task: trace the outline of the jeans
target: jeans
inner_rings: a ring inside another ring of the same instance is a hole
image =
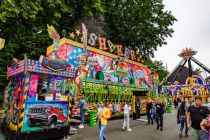
[[[124,117],[123,130],[126,126],[128,130],[130,127],[130,114],[129,113],[125,113],[124,116]]]
[[[84,125],[84,119],[85,113],[84,109],[81,109],[80,107],[80,112],[81,120],[81,124]]]
[[[156,119],[157,127],[161,127],[162,129],[163,125],[163,114],[156,114]]]
[[[99,140],[106,140],[105,134],[104,134],[106,127],[106,125],[104,125],[98,124],[99,136]]]
[[[147,112],[148,125],[149,123],[150,125],[150,119],[152,124],[153,124],[153,119],[150,112]]]
[[[180,120],[180,132],[182,133],[185,126],[185,134],[188,134],[188,130],[186,120]]]

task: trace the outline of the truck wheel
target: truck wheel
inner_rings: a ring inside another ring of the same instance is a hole
[[[28,122],[27,122],[29,127],[34,127],[36,123],[35,120],[31,119],[29,119]]]
[[[47,125],[52,125],[53,123],[55,127],[57,122],[57,117],[55,116],[53,116],[48,120]]]

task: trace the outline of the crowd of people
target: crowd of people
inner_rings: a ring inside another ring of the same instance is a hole
[[[191,131],[195,140],[210,140],[209,130],[210,128],[210,117],[208,117],[210,113],[208,107],[203,106],[201,97],[196,96],[196,97],[192,96],[186,97],[182,96],[178,96],[174,101],[174,106],[177,111],[177,122],[180,126],[179,131],[180,129],[179,137],[182,138],[184,133],[185,137],[188,137],[188,131]],[[146,106],[147,124],[145,125],[153,125],[155,121],[157,125],[157,129],[161,131],[163,131],[164,114],[166,106],[158,97],[156,100],[150,100],[152,99],[148,97]],[[99,134],[99,140],[106,140],[105,133],[104,133],[107,126],[107,121],[111,116],[108,108],[107,107],[106,102],[103,101],[98,104],[97,111],[97,119]],[[131,103],[125,101],[124,106],[124,120],[122,128],[123,131],[133,131],[130,127],[130,113],[132,109],[131,107]],[[84,128],[84,114],[88,107],[86,101],[82,98],[81,98],[79,103],[81,119],[81,123],[79,127],[80,128]]]
[[[185,136],[188,137],[188,131],[191,131],[192,134],[194,139],[197,140],[210,140],[209,130],[210,126],[210,116],[209,118],[210,112],[208,108],[208,107],[202,105],[202,98],[198,96],[195,97],[191,96],[188,97],[180,96],[176,99],[177,104],[177,123],[180,124],[180,135],[179,133],[180,139],[183,135],[183,130],[185,133]]]
[[[149,98],[148,98],[146,106],[147,121],[148,122],[147,125],[151,124],[152,125],[153,125],[153,121],[155,120],[157,125],[157,129],[160,129],[161,132],[163,129],[163,116],[165,111],[165,107],[164,103],[159,99],[161,98],[157,98],[157,100],[153,101]]]
[[[152,124],[153,126],[153,120],[155,120],[157,124],[157,129],[163,130],[163,116],[165,108],[165,106],[159,98],[156,101],[152,102],[150,98],[148,98],[147,103],[146,110],[147,110],[146,112],[148,120],[147,126],[148,124]],[[111,116],[108,108],[107,107],[106,102],[102,101],[97,106],[97,121],[99,133],[99,140],[106,140],[105,133],[104,134],[107,125],[107,121]],[[122,128],[123,131],[132,131],[132,129],[130,127],[130,113],[132,109],[131,107],[131,103],[130,102],[126,102],[125,101],[123,111],[124,109],[124,120]],[[88,109],[86,101],[81,97],[79,102],[78,105],[80,109],[81,123],[79,126],[79,128],[84,128],[84,115],[86,110],[87,107]]]

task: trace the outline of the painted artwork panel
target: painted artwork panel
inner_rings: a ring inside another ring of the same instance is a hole
[[[97,79],[97,76],[98,72],[102,72],[108,74],[112,77],[111,81],[116,82],[118,82],[115,77],[114,72],[114,67],[113,58],[108,57],[95,52],[87,51],[87,53],[84,53],[83,49],[76,46],[74,46],[67,44],[63,44],[59,49],[56,55],[58,57],[56,58],[61,58],[66,60],[68,64],[77,69],[76,82],[76,84],[79,84],[79,78],[85,78],[86,76],[89,78]],[[142,66],[138,66],[124,62],[123,63],[119,63],[118,66],[117,70],[121,71],[126,72],[126,77],[128,78],[132,78],[132,76],[135,80],[135,84],[138,85],[147,85],[151,82],[151,78],[150,73],[148,69]],[[52,57],[54,52],[53,52],[47,57],[51,58]],[[88,73],[86,75],[84,72],[85,69]],[[104,80],[106,79],[101,79]]]
[[[24,124],[23,123],[22,131],[27,132],[39,130],[49,128],[53,128],[56,126],[60,126],[67,125],[68,111],[68,102],[28,102],[25,109]]]
[[[36,99],[37,90],[38,82],[38,74],[31,74],[30,77],[29,86],[28,101],[30,100],[31,101],[35,101]]]

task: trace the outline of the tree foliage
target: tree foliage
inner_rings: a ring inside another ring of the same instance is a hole
[[[152,73],[157,72],[159,76],[159,80],[160,82],[164,80],[164,79],[168,74],[169,73],[164,65],[162,61],[160,61],[154,60],[154,61],[150,59],[147,59],[145,62],[145,63],[148,67],[149,68],[150,68]]]
[[[166,44],[165,38],[171,35],[173,31],[170,27],[175,20],[174,16],[169,12],[164,10],[164,6],[161,0],[113,0],[111,1],[99,0],[38,0],[34,1],[26,0],[0,0],[0,37],[5,38],[6,42],[5,47],[0,52],[0,90],[6,85],[6,68],[10,65],[13,58],[23,59],[24,53],[31,59],[38,59],[39,55],[45,55],[46,49],[52,42],[48,36],[46,25],[48,24],[53,25],[60,34],[63,33],[63,36],[69,36],[62,30],[71,31],[75,30],[83,21],[87,26],[90,32],[94,32],[97,34],[106,35],[107,38],[111,38],[113,43],[120,43],[127,47],[140,47],[144,56],[148,58],[153,55],[154,50],[157,50],[157,47]]]
[[[200,68],[195,68],[193,71],[199,75],[201,75],[202,71]]]
[[[104,10],[101,0],[70,0],[72,1],[64,0],[48,0],[44,1],[40,0],[33,1],[25,0],[0,0],[0,37],[5,38],[6,42],[5,46],[0,52],[0,85],[1,89],[5,87],[6,75],[6,68],[11,65],[11,62],[14,57],[21,60],[25,54],[31,59],[38,59],[39,55],[45,55],[46,49],[52,42],[48,36],[47,29],[47,24],[53,25],[60,34],[63,29],[72,30],[76,28],[77,21],[85,17],[99,16],[103,14]]]
[[[116,42],[122,43],[124,45],[133,48],[137,47],[141,49],[143,56],[149,58],[150,56],[154,57],[154,51],[156,51],[158,46],[166,45],[165,39],[170,36],[171,37],[173,32],[174,32],[171,26],[176,19],[171,13],[170,11],[165,11],[164,6],[161,0],[113,0],[108,2],[107,3],[106,21],[109,25],[110,30],[109,34],[113,39]]]

